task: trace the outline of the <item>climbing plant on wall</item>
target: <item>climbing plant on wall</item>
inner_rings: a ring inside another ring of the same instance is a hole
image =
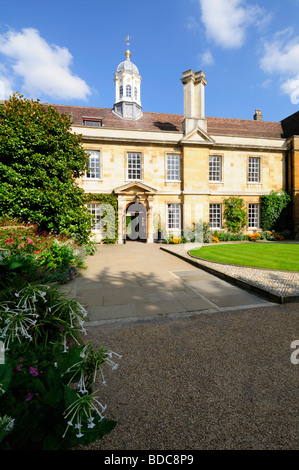
[[[247,217],[246,210],[243,199],[238,197],[230,197],[224,200],[224,215],[225,221],[224,225],[230,232],[237,233],[241,231],[245,227],[247,223]]]
[[[86,193],[85,198],[86,204],[91,203],[109,204],[113,210],[104,210],[101,217],[104,221],[103,231],[108,234],[103,238],[103,243],[116,243],[118,239],[118,202],[117,195],[113,194],[100,194]],[[110,229],[114,226],[114,230]]]

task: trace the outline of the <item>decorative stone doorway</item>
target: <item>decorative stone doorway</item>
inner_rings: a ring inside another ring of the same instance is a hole
[[[142,203],[138,202],[133,202],[128,205],[126,209],[126,240],[132,241],[147,242],[147,213],[146,209]]]
[[[118,195],[118,243],[125,243],[127,239],[130,240],[136,240],[150,243],[154,243],[154,232],[153,209],[153,200],[157,191],[156,189],[138,181],[134,181],[114,189],[114,193]],[[130,232],[132,236],[128,238],[127,228],[129,224],[132,226],[129,228],[134,230]]]

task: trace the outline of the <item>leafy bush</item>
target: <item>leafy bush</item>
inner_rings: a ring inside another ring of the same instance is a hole
[[[14,94],[9,100],[0,106],[0,138],[1,142],[0,157],[0,215],[7,215],[36,223],[41,231],[45,230],[77,238],[78,242],[86,243],[91,231],[91,217],[85,205],[84,191],[75,184],[75,179],[81,176],[87,168],[88,158],[82,146],[82,139],[80,135],[71,133],[71,121],[69,116],[60,114],[54,107],[42,105],[39,101],[26,100],[22,95]]]
[[[53,243],[38,259],[39,266],[45,269],[46,272],[51,272],[51,280],[57,281],[60,283],[65,283],[74,278],[76,274],[79,269],[85,267],[82,259],[81,259],[78,251],[76,256],[76,250],[67,242],[62,243],[57,240],[54,240]]]
[[[265,231],[278,230],[285,229],[288,222],[285,217],[284,213],[287,209],[291,200],[290,196],[282,190],[280,191],[273,191],[268,195],[264,195],[260,196],[261,208],[261,228]],[[281,218],[284,221],[281,224]]]

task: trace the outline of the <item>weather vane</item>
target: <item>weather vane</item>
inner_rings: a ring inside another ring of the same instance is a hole
[[[125,42],[126,40],[128,47],[130,45],[128,41],[132,38],[129,36],[128,35],[125,39]]]

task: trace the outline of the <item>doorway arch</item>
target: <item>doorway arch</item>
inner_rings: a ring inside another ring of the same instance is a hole
[[[126,240],[132,241],[147,242],[147,211],[145,207],[142,203],[138,202],[133,202],[128,204],[126,208],[125,215],[125,220]]]

